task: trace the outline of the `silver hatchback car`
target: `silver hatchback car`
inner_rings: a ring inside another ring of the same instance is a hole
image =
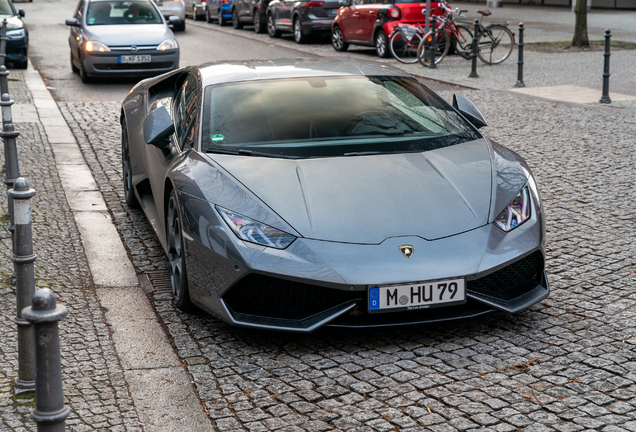
[[[175,31],[185,31],[186,27],[185,12],[185,4],[184,0],[154,0],[159,10],[167,20],[171,16],[178,16],[181,22],[173,27]]]
[[[65,20],[71,28],[69,39],[71,65],[73,72],[79,72],[82,82],[88,82],[95,76],[117,76],[126,77],[153,76],[179,68],[179,46],[167,24],[178,25],[181,21],[177,16],[171,16],[166,20],[151,0],[80,0],[73,18]]]

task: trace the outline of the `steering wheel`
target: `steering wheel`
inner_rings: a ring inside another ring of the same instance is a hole
[[[135,22],[139,20],[143,19],[147,21],[148,21],[148,17],[143,15],[142,15],[132,18],[131,22]]]
[[[343,133],[352,134],[361,123],[365,120],[365,116],[371,114],[377,115],[389,118],[391,117],[383,111],[377,110],[365,110],[367,111],[362,111],[354,115],[347,120],[342,128]]]

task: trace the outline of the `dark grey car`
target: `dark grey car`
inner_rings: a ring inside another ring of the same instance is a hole
[[[390,66],[347,60],[273,60],[191,66],[138,84],[124,100],[121,112],[124,190],[128,205],[142,207],[168,256],[174,297],[178,307],[187,308],[192,303],[234,325],[306,332],[323,326],[366,327],[430,322],[475,316],[498,310],[515,313],[549,296],[545,269],[545,230],[541,200],[534,178],[523,158],[478,132],[486,122],[472,102],[457,94],[451,107],[412,76]]]
[[[318,1],[310,0],[272,0],[267,7],[267,29],[270,37],[279,37],[282,32],[292,32],[297,43],[304,43],[309,35],[314,34],[323,34],[330,33],[333,21],[341,4],[338,0],[322,0]]]
[[[76,9],[74,17],[65,21],[71,28],[69,38],[71,67],[74,72],[79,72],[82,82],[87,82],[97,76],[117,76],[122,77],[153,76],[179,68],[179,46],[166,20],[153,2],[149,0],[126,1],[122,0],[80,0]],[[172,24],[180,24],[180,18],[171,16],[168,21]]]

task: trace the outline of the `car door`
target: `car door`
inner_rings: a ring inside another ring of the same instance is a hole
[[[348,7],[343,8],[341,14],[340,23],[344,38],[347,40],[358,40],[357,35],[358,30],[359,26],[358,22],[359,14],[359,8],[362,4],[364,0],[351,0]]]
[[[278,5],[279,7],[279,12],[278,19],[275,25],[279,28],[289,30],[291,29],[292,22],[291,21],[293,8],[296,1],[292,0],[281,0]]]
[[[357,39],[363,41],[371,41],[373,37],[373,33],[379,10],[383,3],[383,0],[363,0],[363,5],[360,6],[358,10],[359,14],[358,19],[358,28]]]
[[[71,52],[72,57],[78,61],[79,61],[80,57],[80,46],[82,42],[82,36],[81,27],[71,26],[70,29],[69,41]],[[75,13],[73,17],[77,19],[81,26],[83,22],[83,20],[85,2],[84,0],[80,0],[76,9]]]

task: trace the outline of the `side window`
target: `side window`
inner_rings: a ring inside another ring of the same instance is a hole
[[[175,132],[179,147],[183,149],[186,145],[193,146],[196,133],[195,122],[196,124],[197,102],[197,82],[194,77],[189,76],[180,87],[174,100],[173,111],[173,117],[175,120]]]
[[[74,17],[78,19],[81,22],[83,14],[83,11],[85,3],[84,0],[81,0],[78,5],[75,12],[75,16]]]
[[[354,0],[351,2],[351,6],[356,6],[364,4],[365,0]]]

